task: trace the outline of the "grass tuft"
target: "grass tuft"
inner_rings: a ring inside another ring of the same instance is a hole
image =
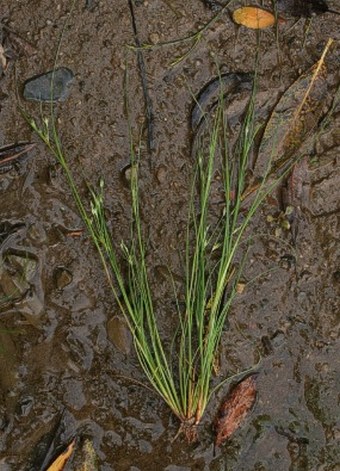
[[[83,202],[63,150],[53,115],[48,119],[44,118],[39,126],[35,120],[27,117],[29,124],[63,168],[69,186],[80,214],[97,250],[114,297],[130,328],[139,362],[151,386],[162,398],[181,422],[180,430],[184,432],[189,440],[195,440],[197,426],[200,422],[211,396],[216,389],[212,384],[213,371],[226,319],[236,293],[236,288],[244,263],[235,263],[240,247],[247,239],[246,231],[260,205],[278,182],[272,179],[268,185],[270,162],[268,162],[268,171],[245,205],[244,198],[247,188],[247,177],[250,155],[256,134],[254,106],[255,92],[252,92],[236,147],[231,156],[228,147],[227,125],[222,95],[210,125],[207,146],[202,140],[197,147],[197,164],[193,178],[192,195],[188,210],[188,225],[185,249],[185,308],[180,312],[178,308],[179,324],[176,338],[169,353],[161,336],[149,281],[140,209],[140,197],[139,172],[140,160],[139,151],[135,152],[132,140],[130,145],[131,167],[131,236],[129,241],[122,241],[117,248],[113,243],[105,215],[105,184],[102,178],[97,189],[91,188],[89,205]],[[212,187],[217,166],[221,169],[224,199],[223,210],[218,221],[214,222],[211,217],[211,205]],[[174,359],[173,348],[177,348],[177,365]],[[122,254],[124,261],[123,265],[119,262]]]
[[[140,194],[139,175],[140,159],[139,150],[135,152],[130,129],[131,187],[131,235],[129,241],[121,241],[118,247],[114,245],[105,215],[105,184],[102,178],[97,188],[89,187],[90,201],[85,201],[75,181],[58,132],[53,101],[53,82],[51,86],[51,100],[49,117],[43,116],[39,122],[23,112],[25,118],[35,133],[62,167],[79,213],[96,248],[113,295],[131,331],[138,360],[151,386],[163,399],[180,421],[180,431],[184,432],[189,440],[195,439],[197,426],[200,422],[211,396],[226,380],[214,386],[212,380],[215,362],[228,313],[236,294],[236,288],[242,272],[245,255],[239,260],[241,245],[248,241],[247,231],[255,214],[267,196],[289,172],[296,160],[289,163],[279,175],[273,175],[271,157],[261,181],[249,188],[247,179],[250,157],[257,131],[254,108],[256,83],[255,77],[253,91],[248,104],[235,149],[229,149],[226,115],[222,92],[214,115],[208,123],[208,138],[198,142],[195,156],[197,165],[194,173],[188,213],[188,222],[185,249],[185,306],[183,310],[179,309],[180,304],[176,298],[179,325],[169,353],[161,336],[148,275],[146,259],[147,248],[144,241],[140,208]],[[220,19],[233,0],[229,0],[218,13],[196,31],[182,38],[155,45],[130,46],[134,50],[155,48],[174,45],[189,44],[189,49],[181,56],[175,59],[172,65],[179,64],[200,42],[209,29]],[[211,205],[215,172],[217,167],[221,170],[224,200],[222,213],[216,222],[211,216]],[[56,69],[64,33],[77,1],[71,0],[70,12],[63,27],[56,54],[54,69]],[[329,40],[309,88],[296,114],[297,119],[322,64],[325,55],[331,44]],[[123,254],[123,265],[120,261]]]

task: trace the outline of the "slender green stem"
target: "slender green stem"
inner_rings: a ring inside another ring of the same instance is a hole
[[[187,35],[181,38],[176,39],[158,43],[157,44],[143,43],[141,46],[131,45],[126,46],[130,49],[135,50],[152,50],[160,48],[166,46],[173,46],[178,45],[184,43],[191,42],[192,44],[186,52],[171,62],[171,66],[175,66],[187,58],[194,49],[195,49],[202,39],[204,35],[222,16],[226,11],[233,1],[234,0],[229,0],[220,10],[217,14],[212,17],[209,21],[199,28],[194,32]]]

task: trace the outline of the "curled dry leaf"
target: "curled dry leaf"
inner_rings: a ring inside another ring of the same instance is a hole
[[[236,9],[233,13],[232,17],[235,23],[245,26],[252,29],[263,29],[274,25],[276,21],[275,16],[270,12],[261,8],[255,7],[247,6]]]
[[[216,446],[220,446],[224,441],[230,438],[230,437],[239,426],[254,405],[256,398],[256,390],[255,377],[253,374],[240,382],[237,386],[233,388],[231,392],[221,406],[215,421],[215,429],[216,435],[215,442]]]
[[[76,439],[74,438],[63,453],[57,457],[57,459],[48,467],[47,471],[62,471],[73,452],[74,451]]]

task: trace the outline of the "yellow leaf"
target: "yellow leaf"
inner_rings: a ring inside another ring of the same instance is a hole
[[[46,471],[62,471],[68,460],[72,454],[75,446],[75,439],[73,439],[73,440],[68,446],[66,450],[60,455],[58,457],[49,467]]]
[[[263,29],[271,26],[275,24],[275,16],[270,12],[257,7],[241,7],[234,11],[232,16],[235,23],[245,26],[252,29]]]

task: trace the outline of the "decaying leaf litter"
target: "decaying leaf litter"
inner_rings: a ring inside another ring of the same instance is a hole
[[[242,380],[231,392],[226,400],[222,403],[215,420],[215,426],[216,438],[215,440],[216,446],[220,446],[225,441],[229,439],[240,425],[247,415],[249,414],[255,403],[256,397],[256,389],[254,376],[249,376]]]

